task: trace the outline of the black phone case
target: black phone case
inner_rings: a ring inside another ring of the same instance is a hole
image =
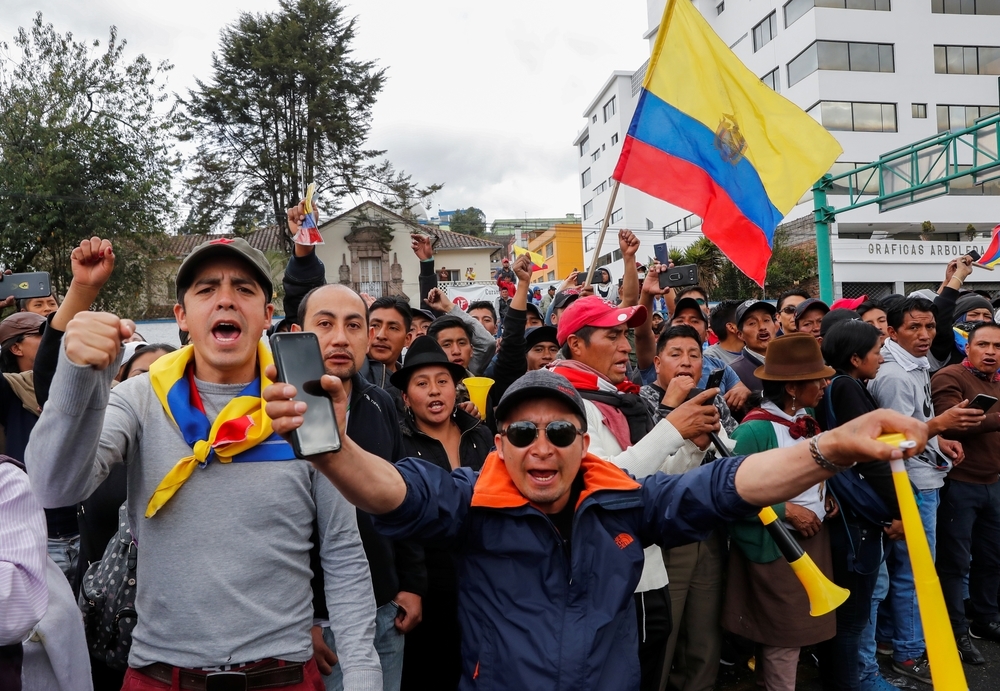
[[[666,271],[659,274],[659,285],[661,289],[680,287],[698,284],[698,275],[697,266],[693,264],[689,264],[671,268]]]
[[[305,400],[309,407],[303,425],[291,433],[291,444],[296,456],[303,459],[310,455],[340,451],[341,440],[332,403],[326,396],[315,396],[305,393],[303,386],[306,382],[318,381],[325,373],[317,336],[310,332],[273,333],[270,343],[278,375],[278,381],[291,384],[297,388],[296,400]],[[303,448],[303,433],[311,433],[316,425],[323,427],[317,434],[329,436],[329,442]],[[296,341],[312,342],[312,348],[302,343],[292,343]],[[306,424],[311,427],[306,431]]]
[[[28,272],[4,275],[0,283],[0,300],[12,296],[18,299],[27,299],[48,296],[52,293],[49,272]]]

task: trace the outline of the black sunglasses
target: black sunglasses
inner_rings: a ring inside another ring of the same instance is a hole
[[[505,436],[512,445],[518,448],[523,448],[532,444],[538,436],[539,430],[535,423],[528,421],[518,421],[510,424],[500,432],[501,436]],[[565,448],[572,444],[578,435],[584,434],[583,430],[578,429],[573,423],[566,421],[551,421],[544,428],[547,439],[556,447]]]

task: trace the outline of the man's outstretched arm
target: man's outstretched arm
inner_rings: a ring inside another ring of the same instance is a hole
[[[878,409],[822,434],[818,441],[820,452],[830,463],[846,467],[855,462],[882,462],[911,456],[923,450],[928,438],[928,428],[926,424],[889,409]],[[750,455],[740,466],[735,477],[735,488],[742,499],[755,506],[765,506],[790,499],[816,484],[829,478],[833,474],[824,469],[813,459],[807,441],[792,446]],[[878,441],[877,436],[888,433],[901,433],[918,444],[915,449],[902,450]]]
[[[339,452],[316,455],[309,458],[316,468],[326,476],[351,504],[371,514],[385,514],[399,507],[406,497],[407,489],[403,478],[391,463],[362,449],[346,435],[348,397],[340,380],[331,376],[324,376],[321,381],[322,386],[332,399],[342,443]],[[295,386],[276,382],[265,389],[266,413],[271,418],[274,431],[286,437],[302,424],[306,406],[305,402],[293,400],[296,393]],[[278,376],[272,365],[264,373],[273,380]]]

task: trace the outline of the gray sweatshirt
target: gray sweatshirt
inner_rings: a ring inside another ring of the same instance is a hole
[[[44,506],[65,506],[86,499],[117,462],[127,466],[129,518],[138,547],[136,607],[138,618],[128,663],[137,668],[156,662],[191,668],[238,664],[270,657],[303,662],[312,656],[310,628],[313,614],[309,559],[313,519],[318,521],[326,595],[346,689],[382,689],[381,668],[373,644],[376,611],[368,565],[358,532],[355,510],[326,479],[305,461],[222,463],[215,461],[198,468],[154,518],[144,518],[146,505],[157,485],[178,460],[193,452],[154,395],[148,375],[132,378],[111,390],[110,383],[118,364],[103,371],[74,365],[61,350],[49,398],[26,450],[32,486]],[[210,420],[245,386],[195,382]]]
[[[890,349],[883,345],[881,353],[885,361],[880,367],[876,378],[868,381],[868,389],[880,407],[891,409],[923,422],[927,422],[935,415],[931,398],[929,370],[914,367],[911,362],[899,362]],[[937,437],[930,439],[924,452],[906,461],[907,473],[913,484],[920,490],[928,490],[940,488],[950,467],[950,461],[938,450]],[[940,469],[936,466],[948,463],[948,467]]]

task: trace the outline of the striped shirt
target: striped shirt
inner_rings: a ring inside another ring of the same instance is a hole
[[[48,601],[48,591],[46,583],[47,533],[43,509],[31,490],[27,475],[13,464],[0,462],[0,646],[22,642],[46,612]]]

